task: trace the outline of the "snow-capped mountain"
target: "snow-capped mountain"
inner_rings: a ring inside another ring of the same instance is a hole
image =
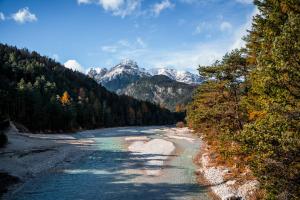
[[[100,81],[101,78],[105,75],[108,70],[105,68],[95,67],[97,68],[90,68],[87,74],[89,77],[93,78],[98,81]]]
[[[202,81],[201,77],[197,75],[187,71],[177,70],[169,68],[153,68],[155,69],[151,69],[150,71],[152,75],[165,75],[174,80],[185,83],[190,84],[200,84]]]
[[[116,91],[125,87],[129,84],[134,82],[139,79],[143,77],[147,77],[151,76],[145,69],[141,68],[138,67],[137,63],[131,60],[126,59],[114,67],[109,70],[105,68],[91,68],[88,74],[91,78],[93,78],[99,83],[100,83],[109,90],[112,91]]]
[[[162,105],[171,110],[175,110],[176,105],[186,105],[191,98],[192,92],[196,87],[195,85],[200,84],[202,80],[198,75],[185,71],[180,71],[168,68],[159,68],[148,70],[138,67],[137,63],[131,60],[124,60],[111,69],[101,68],[91,68],[87,74],[92,78],[109,90],[119,94],[125,94],[141,100],[145,100]]]
[[[139,68],[136,62],[131,60],[126,59],[114,67],[109,70],[105,68],[91,68],[88,73],[89,76],[94,79],[108,89],[112,91],[116,91],[125,87],[129,84],[134,82],[139,79],[143,77],[148,77],[156,75],[163,75],[167,76],[173,80],[184,83],[189,84],[194,84],[192,85],[200,84],[202,81],[201,77],[197,75],[187,71],[181,71],[169,68],[157,68],[146,70],[143,68]]]

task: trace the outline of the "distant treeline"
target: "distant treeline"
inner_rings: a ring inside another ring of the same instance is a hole
[[[68,131],[80,129],[87,129],[103,127],[135,125],[159,125],[176,123],[177,120],[181,120],[184,116],[179,113],[173,113],[166,109],[145,101],[140,101],[127,96],[119,96],[106,90],[106,89],[87,76],[79,72],[66,68],[59,63],[47,57],[39,55],[37,52],[30,52],[26,49],[19,49],[8,45],[0,44],[0,114],[1,118],[8,118],[24,125],[29,129],[33,131],[43,131],[47,130],[52,131]]]
[[[252,27],[246,39],[246,48],[241,50],[235,50],[225,55],[222,60],[215,63],[211,66],[199,67],[199,71],[205,81],[198,89],[193,99],[187,110],[187,120],[189,125],[203,134],[213,150],[219,153],[223,161],[243,172],[244,167],[250,166],[254,174],[259,180],[261,184],[261,191],[256,199],[300,199],[300,0],[283,0],[279,1],[265,0],[255,1],[260,13],[254,17]]]

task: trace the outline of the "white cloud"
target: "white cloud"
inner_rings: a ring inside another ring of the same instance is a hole
[[[234,40],[233,44],[230,48],[230,50],[237,49],[235,48],[240,48],[245,46],[245,40],[244,42],[243,37],[247,35],[247,30],[250,30],[252,25],[252,20],[255,15],[259,14],[259,11],[256,6],[249,17],[248,15],[248,18],[245,24],[243,24],[240,28],[236,30],[234,36]]]
[[[138,16],[144,15],[157,16],[164,10],[174,8],[175,4],[171,3],[171,0],[162,0],[161,2],[155,3],[147,9],[143,10],[139,9],[141,8],[141,4],[143,0],[77,0],[78,5],[79,4],[93,4],[101,6],[105,11],[112,13],[112,15],[116,16],[120,16],[123,18],[130,15],[134,14]]]
[[[120,8],[124,3],[124,1],[122,0],[99,0],[99,2],[105,10],[115,11],[119,9],[120,9]]]
[[[205,29],[206,25],[206,23],[204,22],[202,22],[198,24],[195,29],[194,34],[199,34]]]
[[[92,0],[77,0],[77,3],[80,4],[88,4],[92,3]]]
[[[65,67],[71,69],[75,71],[84,72],[84,68],[75,60],[73,59],[69,59],[71,60],[66,61],[64,64]]]
[[[231,23],[227,22],[228,21],[223,21],[220,25],[220,30],[224,32],[225,31],[229,31],[233,28],[232,27]]]
[[[253,4],[253,0],[236,0],[236,2],[244,4]]]
[[[12,16],[13,20],[14,20],[19,23],[32,22],[37,21],[37,19],[36,15],[30,12],[28,7],[24,7],[26,8],[19,9],[18,12],[14,13]]]
[[[95,4],[101,6],[105,11],[110,12],[114,15],[116,16],[120,16],[123,18],[134,13],[140,6],[142,0],[77,0],[77,3],[80,4]]]
[[[139,63],[141,67],[151,68],[156,67],[172,67],[178,69],[185,70],[183,69],[196,71],[199,64],[204,65],[208,65],[212,64],[215,60],[219,59],[225,54],[228,49],[229,43],[225,41],[210,41],[203,43],[195,45],[189,45],[176,50],[167,51],[167,50],[156,49],[144,48],[139,45],[137,41],[129,43],[129,46],[125,48],[119,42],[110,46],[114,50],[113,52],[105,51],[106,53],[110,53],[110,58],[109,62],[112,66],[118,60],[129,58],[135,60]],[[103,53],[99,52],[97,53],[90,54],[90,56],[97,56]],[[102,47],[102,52],[104,49]],[[105,48],[106,50],[110,48]]]
[[[144,42],[142,38],[138,37],[137,37],[136,41],[140,47],[145,48],[147,46],[145,42]]]
[[[153,14],[156,16],[158,16],[162,11],[166,9],[170,9],[175,7],[175,4],[173,4],[169,1],[171,0],[163,0],[162,2],[154,4],[152,10]]]
[[[137,37],[135,41],[131,42],[130,42],[127,40],[122,39],[115,43],[114,44],[106,45],[101,46],[101,49],[103,52],[115,54],[116,53],[127,51],[141,50],[142,49],[146,48],[147,45],[141,37]]]
[[[203,21],[204,22],[200,22],[195,28],[195,32],[194,30],[193,35],[204,33],[206,32],[207,33],[208,31],[215,30],[215,28],[212,23],[210,23]]]
[[[122,39],[124,40],[119,40],[117,44],[123,47],[130,47],[131,46],[129,41],[127,40]]]
[[[111,53],[115,53],[117,51],[118,47],[114,45],[105,45],[101,47],[101,50],[104,52]]]
[[[139,8],[141,4],[141,0],[127,0],[123,2],[123,0],[122,1],[123,3],[118,5],[120,5],[120,6],[113,10],[113,15],[117,16],[121,16],[123,18],[134,13]],[[119,1],[117,0],[112,0],[115,1]],[[105,0],[107,1],[109,0]]]
[[[198,3],[202,0],[180,0],[181,3],[193,4],[194,3]]]
[[[235,48],[241,48],[245,43],[241,38],[247,34],[246,30],[251,28],[252,21],[252,17],[258,13],[257,7],[247,18],[246,22],[235,31],[230,23],[225,21],[219,24],[219,28],[225,31],[230,30],[232,33],[232,37],[228,37],[217,40],[209,39],[197,44],[183,44],[180,48],[171,50],[155,49],[142,45],[141,41],[145,43],[144,40],[137,38],[133,41],[121,40],[111,45],[106,46],[106,48],[102,48],[102,50],[110,54],[110,60],[106,63],[115,64],[116,60],[120,60],[125,58],[129,58],[137,61],[141,67],[151,68],[156,67],[172,67],[181,70],[191,70],[195,72],[199,65],[211,65],[214,61],[222,58],[226,52],[230,51]],[[206,22],[200,22],[196,28],[195,33],[205,33],[205,31],[217,28],[213,25]],[[97,57],[100,53],[103,54],[103,52],[99,52],[92,55]],[[206,34],[207,38],[212,37],[208,34]]]
[[[163,67],[165,66],[183,70],[188,68],[191,70],[196,70],[199,64],[202,65],[208,65],[212,64],[215,60],[220,59],[224,54],[227,48],[222,48],[223,44],[217,43],[212,44],[211,42],[206,44],[199,44],[190,48],[191,49],[186,49],[168,52],[164,52],[164,51],[156,53],[153,57],[146,57],[147,61],[151,67]]]
[[[1,11],[0,13],[0,21],[4,21],[5,20],[5,16]]]

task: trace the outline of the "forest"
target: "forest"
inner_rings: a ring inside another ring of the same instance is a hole
[[[220,61],[216,61],[212,66],[199,66],[199,73],[206,80],[197,90],[193,98],[193,102],[189,104],[187,112],[187,119],[189,126],[201,132],[214,151],[221,155],[223,162],[244,170],[248,165],[261,184],[261,193],[259,199],[300,199],[300,193],[300,62],[300,0],[285,0],[281,1],[265,0],[266,1],[254,1],[260,12],[253,18],[252,27],[246,39],[246,48],[232,51],[226,54]]]
[[[23,125],[31,131],[55,132],[60,131],[72,131],[82,129],[90,129],[104,127],[135,125],[146,125],[173,124],[184,117],[182,113],[173,113],[166,109],[146,101],[140,101],[124,95],[119,96],[106,90],[106,89],[87,76],[79,72],[66,68],[59,63],[47,57],[39,55],[36,51],[31,52],[26,49],[20,49],[0,43],[0,116],[4,119],[9,119]]]

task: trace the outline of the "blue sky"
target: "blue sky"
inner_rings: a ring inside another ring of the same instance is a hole
[[[51,57],[68,66],[84,71],[90,67],[112,67],[124,58],[134,59],[142,68],[167,67],[192,71],[196,71],[199,64],[204,65],[210,64],[215,60],[221,58],[226,52],[243,45],[241,38],[250,27],[252,17],[257,11],[251,0],[0,0],[0,42],[15,45],[21,48],[25,47]]]

